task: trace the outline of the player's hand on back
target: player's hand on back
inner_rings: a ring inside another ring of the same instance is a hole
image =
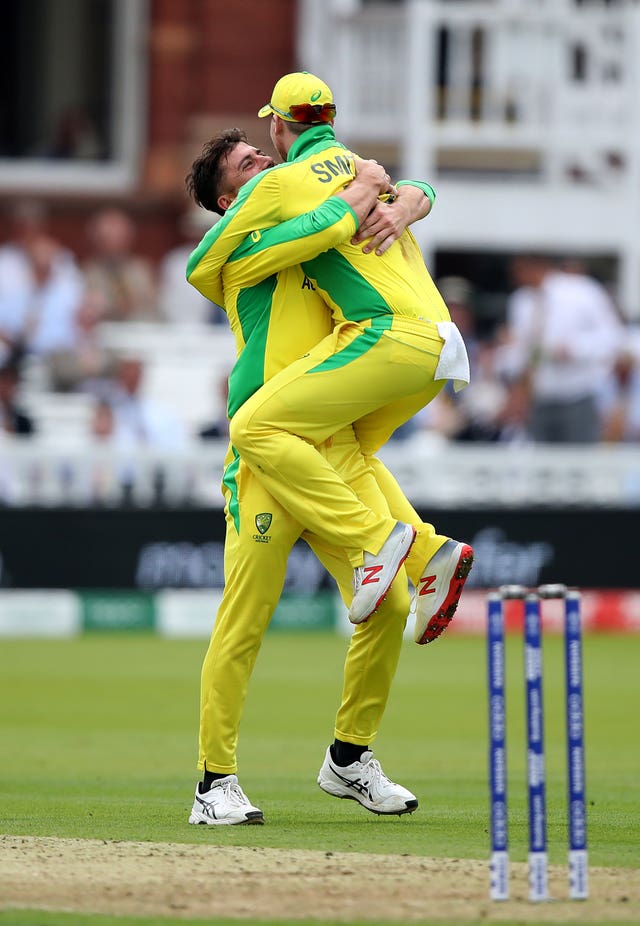
[[[365,242],[363,249],[364,254],[373,251],[379,256],[386,252],[391,245],[398,239],[409,224],[410,216],[401,199],[387,203],[379,201],[361,224],[357,233],[352,239],[351,243],[355,245]]]

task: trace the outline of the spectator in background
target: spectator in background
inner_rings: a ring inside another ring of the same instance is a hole
[[[45,210],[38,202],[21,200],[14,208],[11,215],[11,238],[0,250],[0,340],[6,345],[14,345],[37,355],[44,355],[69,346],[73,339],[73,320],[83,292],[83,280],[72,254],[64,248],[47,233]]]
[[[186,275],[187,260],[208,228],[212,227],[219,217],[202,209],[193,208],[186,211],[179,219],[178,227],[183,241],[167,253],[161,262],[159,270],[159,308],[164,319],[177,323],[220,323],[227,319],[221,308],[203,296],[187,282]]]
[[[157,303],[157,292],[150,261],[134,252],[136,226],[132,218],[123,211],[116,208],[107,208],[94,215],[89,223],[88,232],[92,253],[83,266],[88,286],[103,293],[107,308],[106,318],[110,321],[156,321],[160,318]]]
[[[228,377],[224,376],[218,382],[217,387],[219,398],[217,415],[200,429],[198,433],[199,438],[203,440],[211,440],[221,438],[228,439],[229,433],[229,421],[227,412],[228,392]]]
[[[98,454],[94,460],[88,474],[88,493],[92,504],[116,504],[129,502],[132,497],[137,476],[137,469],[131,454],[133,446],[131,440],[117,430],[115,412],[111,402],[103,398],[96,398],[89,424],[89,435],[95,448],[108,451],[104,458]]]
[[[105,399],[97,398],[93,407],[90,422],[90,434],[93,439],[100,443],[107,441],[114,437],[115,431],[115,417],[113,408],[110,402]]]
[[[140,456],[139,451],[161,451],[165,453],[184,449],[187,441],[186,428],[168,409],[146,397],[142,389],[144,369],[141,359],[133,357],[123,357],[118,360],[114,384],[109,392],[96,398],[89,426],[89,434],[95,446],[107,450],[109,454],[97,456],[91,469],[90,484],[91,497],[96,503],[127,504],[138,498],[144,498],[152,504],[163,502],[165,490],[164,469],[157,461],[150,461]]]
[[[425,422],[451,440],[491,442],[503,439],[504,415],[507,402],[507,389],[497,375],[494,367],[495,347],[494,341],[483,341],[478,337],[473,298],[473,289],[469,281],[461,277],[444,277],[438,281],[438,287],[449,309],[451,317],[462,334],[469,357],[471,376],[471,386],[467,389],[457,393],[447,384],[436,398],[429,422]]]
[[[24,198],[16,201],[6,208],[7,236],[8,240],[0,247],[0,252],[5,260],[8,255],[13,255],[17,252],[22,253],[27,249],[29,244],[40,237],[48,235],[48,217],[46,208],[40,200]]]
[[[16,401],[16,397],[20,382],[21,362],[21,355],[19,351],[11,351],[5,355],[3,360],[0,360],[0,430],[4,433],[23,436],[33,434],[35,430],[33,421],[25,411],[20,408]]]
[[[617,354],[622,335],[622,327],[609,294],[599,282],[581,272],[568,272],[557,269],[547,257],[539,255],[517,257],[510,268],[516,288],[507,303],[506,343],[500,366],[511,381],[511,388],[522,396],[520,405],[528,434],[534,441],[560,443],[592,443],[601,438],[600,399]]]
[[[603,439],[608,442],[640,442],[640,327],[629,327],[625,332],[625,342],[615,363],[602,404],[602,412],[604,420]]]
[[[463,337],[469,356],[470,364],[474,364],[479,347],[473,301],[473,288],[470,282],[465,278],[456,276],[442,277],[437,282],[437,286],[447,305],[452,319],[458,327]]]
[[[46,359],[50,383],[55,392],[73,392],[80,391],[96,393],[104,393],[106,384],[112,379],[115,373],[115,356],[102,346],[99,334],[100,323],[106,319],[107,309],[105,296],[102,292],[94,289],[86,289],[76,311],[73,322],[73,343],[63,349],[55,351]]]
[[[60,114],[51,143],[45,147],[44,155],[53,159],[70,160],[97,160],[104,156],[104,147],[101,142],[97,129],[88,111],[82,105],[72,105],[65,108]]]
[[[114,432],[119,442],[123,445],[146,447],[151,449],[176,450],[184,447],[187,439],[186,429],[183,423],[169,409],[147,397],[143,391],[144,368],[142,360],[136,357],[123,357],[117,361],[114,384],[108,397],[116,418]]]

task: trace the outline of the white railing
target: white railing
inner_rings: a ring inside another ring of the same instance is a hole
[[[0,443],[0,503],[11,506],[89,506],[93,505],[112,506],[127,504],[145,507],[160,503],[172,505],[192,504],[216,507],[221,505],[220,484],[226,447],[224,442],[211,441],[205,446],[195,444],[186,451],[171,453],[146,450],[125,450],[75,438],[64,440],[36,437],[32,438],[4,438]]]
[[[502,445],[456,445],[424,433],[407,441],[388,444],[380,453],[415,506],[457,508],[552,506],[640,507],[640,446],[553,447]],[[147,452],[125,453],[83,443],[61,444],[48,439],[3,439],[0,445],[0,504],[15,506],[77,506],[130,504],[144,507],[156,504],[177,505],[190,504],[213,508],[222,506],[220,487],[226,445],[224,441],[192,445],[187,451],[173,454]]]

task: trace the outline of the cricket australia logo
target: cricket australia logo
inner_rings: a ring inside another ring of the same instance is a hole
[[[255,516],[255,522],[257,529],[262,536],[269,530],[272,522],[272,513],[260,513]]]
[[[259,533],[253,537],[255,541],[265,543],[269,542],[270,537],[263,536],[270,530],[272,522],[272,514],[268,512],[265,512],[255,515],[255,524]]]

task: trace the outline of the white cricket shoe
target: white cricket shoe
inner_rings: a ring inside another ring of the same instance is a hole
[[[196,788],[194,804],[189,817],[189,824],[225,825],[244,824],[264,824],[263,812],[252,805],[239,784],[236,774],[231,774],[220,779],[214,780],[209,791],[200,793],[200,782]]]
[[[434,640],[447,628],[455,613],[466,580],[472,567],[474,555],[471,545],[449,539],[427,563],[416,588],[412,610],[415,610],[415,620],[414,637],[416,643],[425,644]]]
[[[392,583],[408,554],[417,532],[413,526],[398,522],[377,555],[365,552],[363,565],[354,569],[353,589],[354,593],[348,616],[350,621],[355,624],[365,621],[379,606],[387,594]]]
[[[378,762],[371,751],[364,751],[359,760],[345,767],[336,765],[332,758],[329,747],[317,779],[320,788],[329,794],[340,798],[356,800],[371,812],[381,815],[388,814],[400,815],[414,812],[418,807],[418,800],[409,790],[387,778]]]

